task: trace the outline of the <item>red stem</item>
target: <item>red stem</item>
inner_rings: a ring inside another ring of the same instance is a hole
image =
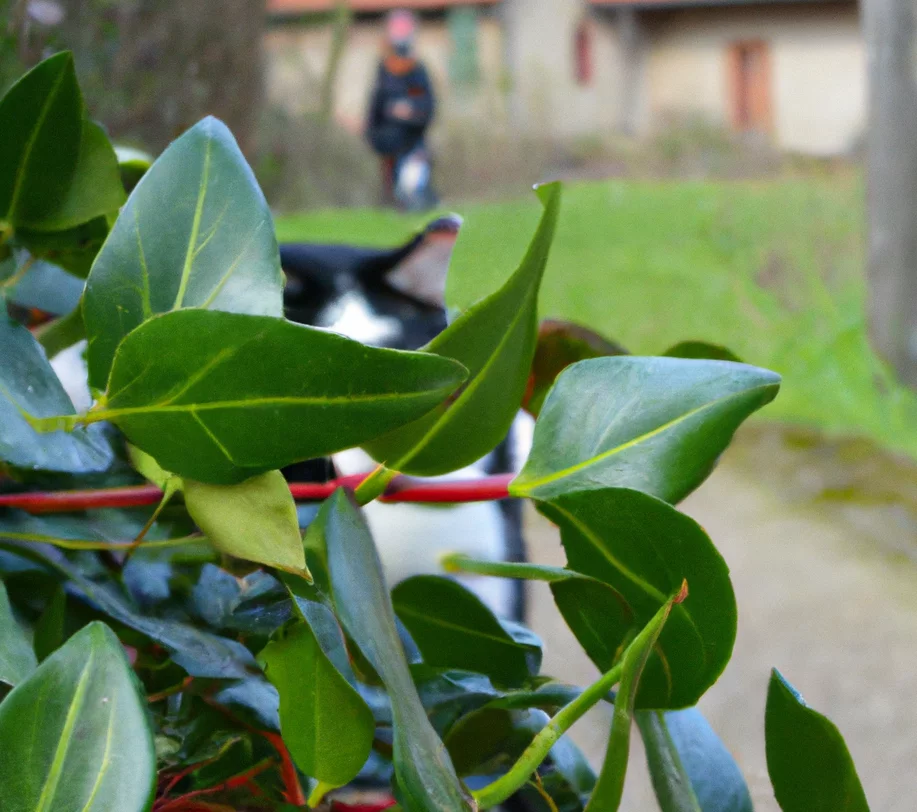
[[[0,494],[0,507],[16,508],[35,514],[79,511],[98,508],[138,507],[158,504],[163,495],[161,490],[152,485],[144,485],[102,489]],[[425,480],[399,475],[389,484],[381,500],[387,502],[439,503],[459,503],[496,500],[509,497],[508,486],[514,474],[501,474],[473,480],[443,481]],[[369,474],[360,474],[342,477],[325,483],[290,483],[290,490],[295,500],[302,501],[319,501],[328,497],[339,487],[356,488]]]
[[[307,800],[300,784],[296,768],[281,735],[267,731],[258,731],[274,746],[281,758],[281,766],[280,770],[285,790],[285,801],[295,806],[306,806]]]

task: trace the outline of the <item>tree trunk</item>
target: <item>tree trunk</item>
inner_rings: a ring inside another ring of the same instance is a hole
[[[903,381],[917,387],[917,0],[863,0],[862,11],[867,44],[869,89],[868,176],[867,186],[869,315],[871,336],[877,350],[892,364]]]

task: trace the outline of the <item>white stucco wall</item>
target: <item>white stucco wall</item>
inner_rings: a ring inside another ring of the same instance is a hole
[[[773,140],[782,149],[817,155],[841,154],[855,145],[865,123],[866,109],[865,58],[856,3],[814,3],[810,4],[699,9],[663,13],[647,18],[644,76],[645,107],[642,124],[644,131],[662,126],[670,117],[701,114],[716,124],[729,125],[728,48],[739,40],[763,40],[770,49]]]

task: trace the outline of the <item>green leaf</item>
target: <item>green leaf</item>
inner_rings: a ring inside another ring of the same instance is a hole
[[[45,216],[37,227],[44,231],[62,231],[117,212],[126,199],[115,153],[103,129],[91,120],[83,119],[79,155],[72,181],[59,208]]]
[[[283,738],[296,764],[305,774],[333,787],[344,786],[358,774],[369,756],[375,727],[371,710],[324,654],[308,623],[298,622],[269,644],[259,655],[268,678],[278,690],[280,697],[280,725]]]
[[[183,477],[216,484],[231,484],[300,460],[324,456],[357,445],[416,418],[434,408],[462,382],[465,371],[455,361],[428,354],[370,348],[335,334],[272,318],[199,310],[184,310],[155,317],[131,333],[120,346],[112,370],[106,408],[90,412],[89,419],[116,422],[131,442],[153,456],[162,467]]]
[[[74,276],[84,279],[88,276],[91,266],[109,233],[108,222],[105,217],[97,217],[87,222],[64,231],[53,231],[45,232],[38,230],[21,228],[17,230],[15,238],[16,243],[28,249],[31,253],[59,266]]]
[[[65,642],[65,628],[67,612],[67,597],[63,586],[57,585],[49,601],[35,626],[34,637],[34,649],[39,662],[42,662]]]
[[[23,307],[39,309],[49,314],[58,315],[69,313],[78,307],[84,283],[58,266],[47,261],[37,260],[17,284],[7,291],[8,299]]]
[[[0,459],[18,468],[81,473],[107,470],[112,460],[112,451],[97,427],[78,429],[71,434],[60,431],[39,434],[30,426],[29,418],[73,414],[73,405],[47,360],[41,347],[28,330],[0,313],[0,442]]]
[[[652,618],[662,604],[686,579],[691,586],[691,601],[674,609],[643,677],[637,707],[674,709],[694,705],[721,674],[730,657],[736,634],[736,603],[726,564],[698,523],[660,500],[635,490],[607,489],[571,494],[537,506],[542,513],[559,526],[570,569],[609,586],[603,588],[580,579],[558,582],[551,585],[566,621],[599,669],[606,672],[614,664],[616,652]]]
[[[590,799],[586,807],[586,812],[617,812],[622,797],[629,754],[631,728],[641,677],[675,604],[681,604],[688,596],[688,582],[683,582],[678,592],[667,600],[627,648],[623,656],[622,675],[615,701],[611,732],[603,766]]]
[[[128,443],[127,448],[128,457],[131,464],[138,473],[161,490],[165,491],[170,488],[180,491],[183,481],[170,472],[166,471],[158,464],[154,458],[135,446]]]
[[[521,685],[529,676],[525,647],[519,644],[507,633],[493,614],[473,593],[453,580],[438,576],[416,576],[399,583],[391,593],[395,611],[417,645],[425,663],[433,667],[456,668],[484,674],[505,685]]]
[[[185,504],[191,517],[218,550],[238,558],[308,575],[296,507],[288,485],[280,471],[271,471],[235,485],[211,485],[187,479],[183,481]]]
[[[487,775],[508,769],[524,751],[538,733],[549,721],[548,715],[543,711],[536,709],[511,710],[493,707],[486,707],[466,715],[449,730],[445,742],[458,774],[462,776]]]
[[[468,381],[458,395],[422,419],[366,445],[367,452],[390,468],[408,473],[429,476],[447,473],[473,463],[491,450],[506,436],[524,396],[536,343],[538,294],[558,218],[561,195],[561,184],[554,183],[540,187],[537,192],[544,206],[543,216],[529,248],[518,269],[500,290],[476,304],[460,316],[424,349],[428,352],[455,359],[469,369]]]
[[[784,812],[869,812],[868,804],[854,764],[840,731],[829,719],[807,706],[797,691],[774,669],[769,683],[765,719],[766,754],[768,770],[776,799]]]
[[[683,341],[669,348],[663,355],[669,357],[688,359],[702,359],[741,362],[741,359],[724,346],[700,341]]]
[[[154,162],[153,156],[139,149],[122,146],[115,146],[114,148],[123,185],[128,192],[132,191],[143,176]]]
[[[42,663],[29,679],[17,686],[0,706],[0,807],[6,812],[143,812],[151,802],[156,779],[156,764],[152,733],[148,724],[146,704],[117,637],[103,624],[95,621],[79,632],[64,646]]]
[[[607,487],[626,487],[641,490],[674,504],[681,500],[707,477],[741,421],[776,397],[780,379],[775,373],[746,365],[716,361],[621,356],[586,360],[566,368],[550,392],[536,424],[532,451],[520,475],[509,486],[514,495],[546,499],[574,491]]]
[[[0,101],[0,221],[6,221],[14,226],[39,224],[64,201],[78,162],[82,129],[83,105],[75,73],[72,55],[65,51],[46,59],[22,77]]]
[[[446,749],[429,722],[416,690],[399,640],[392,603],[382,575],[378,554],[364,518],[348,494],[340,489],[322,506],[330,576],[337,615],[356,644],[385,683],[392,701],[395,770],[404,808],[413,812],[423,812],[434,809],[443,812],[466,812],[474,807],[458,779]]]
[[[36,561],[65,577],[78,595],[107,616],[160,644],[170,653],[172,660],[190,675],[201,678],[230,679],[246,678],[257,672],[254,657],[242,644],[233,639],[221,637],[177,620],[153,617],[140,613],[130,602],[126,595],[112,582],[96,582],[89,579],[68,559],[45,545],[7,541],[7,531],[20,532],[28,530],[53,531],[56,523],[30,518],[17,522],[5,518],[0,526],[0,547],[30,560]]]
[[[557,377],[566,367],[576,362],[590,358],[629,354],[622,346],[585,327],[571,322],[549,320],[542,323],[539,329],[537,345],[532,364],[530,380],[523,406],[532,416],[538,416],[549,391]]]
[[[104,390],[116,349],[124,336],[152,315],[184,307],[197,307],[268,316],[282,316],[282,278],[270,211],[250,169],[227,128],[214,118],[206,118],[170,145],[141,180],[121,212],[90,272],[83,304],[89,344],[90,384]]]
[[[656,796],[662,812],[753,812],[752,803],[746,783],[735,761],[699,710],[690,708],[684,710],[667,712],[657,711],[642,711],[637,713],[636,720],[644,742],[647,760]]]
[[[0,683],[15,686],[24,680],[37,666],[36,655],[23,630],[13,614],[4,582],[0,579]]]

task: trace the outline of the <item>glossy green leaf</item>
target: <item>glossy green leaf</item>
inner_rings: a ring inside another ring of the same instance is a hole
[[[13,85],[0,102],[0,220],[16,226],[38,224],[63,203],[77,166],[82,132],[83,104],[75,73],[72,55],[66,52],[57,54],[40,63]]]
[[[684,582],[677,593],[668,599],[628,646],[623,655],[621,679],[615,700],[612,726],[603,766],[586,808],[586,812],[616,812],[621,801],[629,756],[630,738],[636,702],[642,675],[675,604],[681,604],[688,596],[688,584]]]
[[[375,727],[371,710],[324,654],[308,623],[298,622],[270,643],[259,655],[267,676],[280,694],[280,731],[297,766],[307,775],[334,787],[346,785],[358,774],[369,756]]]
[[[691,586],[691,600],[675,607],[643,676],[637,707],[674,709],[694,705],[721,674],[730,657],[736,634],[736,604],[726,564],[699,524],[662,501],[638,491],[623,489],[607,489],[571,494],[537,506],[542,513],[559,526],[570,569],[608,585],[613,592],[577,579],[551,584],[555,594],[564,593],[558,605],[569,625],[600,670],[606,671],[613,665],[616,653],[636,631],[643,627],[685,579]]]
[[[495,707],[486,707],[465,716],[449,730],[445,742],[458,774],[462,776],[487,775],[508,769],[531,743],[535,736],[549,721],[548,715],[543,711],[536,709],[509,710]]]
[[[729,361],[741,363],[741,359],[724,346],[700,341],[683,341],[669,348],[663,355],[669,357],[688,359],[703,359]]]
[[[88,625],[38,667],[31,677],[13,690],[0,707],[0,810],[13,812],[144,812],[151,801],[156,779],[156,760],[145,700],[117,637],[104,624],[96,622]]]
[[[583,326],[571,322],[548,320],[540,325],[527,393],[522,406],[533,416],[538,416],[549,391],[557,377],[567,366],[585,359],[629,354],[622,346]]]
[[[438,576],[416,576],[399,583],[391,593],[395,612],[407,628],[427,664],[433,667],[456,668],[485,674],[501,684],[520,685],[529,677],[526,650],[507,633],[493,614],[472,592],[453,580]]]
[[[182,482],[185,504],[193,520],[217,549],[235,557],[291,571],[307,574],[305,558],[295,503],[286,481],[280,471],[270,471],[235,485],[212,485],[186,479]]]
[[[854,764],[840,731],[829,719],[807,706],[801,696],[775,668],[771,675],[766,705],[765,728],[767,767],[776,798],[783,812],[869,812],[868,804]]]
[[[85,223],[95,218],[116,214],[126,199],[114,151],[104,131],[98,124],[84,118],[78,160],[72,181],[59,208],[44,217],[39,225],[42,230],[65,230]]]
[[[116,349],[124,336],[152,315],[184,307],[197,307],[268,316],[282,316],[282,277],[271,215],[257,182],[228,129],[216,119],[206,118],[174,142],[159,158],[133,191],[97,258],[88,279],[83,308],[89,342],[88,359],[91,385],[104,390]]]
[[[49,601],[35,626],[34,635],[34,645],[35,653],[39,662],[43,661],[65,642],[66,631],[67,597],[63,586],[57,585]]]
[[[399,471],[426,476],[442,474],[471,464],[489,452],[506,436],[525,393],[537,336],[538,293],[552,242],[560,208],[561,185],[554,183],[539,187],[538,192],[544,206],[543,216],[529,248],[518,269],[498,291],[475,305],[461,315],[426,347],[426,351],[458,360],[469,370],[469,379],[458,395],[424,418],[366,446],[368,452],[376,459]]]
[[[71,434],[60,431],[38,434],[30,424],[26,416],[41,417],[72,414],[74,410],[72,403],[47,360],[41,347],[29,331],[0,312],[0,459],[18,468],[81,473],[106,470],[112,461],[111,449],[97,427],[78,429]]]
[[[14,615],[4,583],[0,579],[0,683],[15,686],[24,680],[38,666],[35,653],[21,626]]]
[[[570,366],[561,374],[547,398],[536,425],[532,451],[522,471],[509,487],[515,495],[546,499],[575,491],[608,487],[626,487],[640,490],[676,504],[707,477],[741,421],[776,397],[780,379],[776,373],[745,365],[716,361],[621,356],[586,360]]]
[[[119,348],[112,371],[105,408],[90,413],[90,419],[112,421],[122,429],[132,443],[153,456],[163,468],[190,479],[217,484],[233,484],[261,472],[349,448],[415,419],[435,407],[464,380],[464,369],[455,361],[428,354],[371,348],[338,335],[272,318],[202,310],[183,310],[155,317],[130,334]]]
[[[8,299],[23,307],[36,308],[53,315],[61,315],[69,313],[78,307],[84,284],[80,280],[53,263],[39,260],[35,262],[17,284],[7,291]]]
[[[173,661],[192,676],[204,678],[242,679],[258,671],[253,655],[243,645],[235,640],[219,636],[174,619],[158,618],[141,613],[118,586],[110,581],[96,582],[85,576],[77,566],[57,551],[45,545],[6,540],[10,534],[28,530],[53,532],[57,522],[30,518],[18,522],[4,517],[0,526],[0,547],[30,560],[36,561],[66,578],[77,595],[109,617],[160,644],[168,651]],[[67,535],[61,530],[53,534],[63,537]]]
[[[107,217],[96,217],[83,224],[61,231],[45,231],[21,228],[17,230],[15,239],[18,244],[28,249],[31,253],[59,266],[74,276],[84,279],[88,276],[91,267],[109,232]]]
[[[329,571],[332,584],[337,615],[356,644],[385,683],[391,698],[394,721],[394,763],[403,808],[414,812],[466,812],[474,807],[459,781],[445,747],[430,724],[419,698],[401,647],[390,597],[382,575],[378,554],[364,518],[349,495],[339,489],[323,506]]]
[[[140,149],[123,146],[115,146],[114,148],[123,185],[128,192],[132,191],[143,176],[154,162],[153,156]]]
[[[677,711],[642,711],[637,713],[636,720],[642,736],[653,786],[662,812],[753,812],[752,803],[746,783],[735,761],[699,710],[691,708]]]

